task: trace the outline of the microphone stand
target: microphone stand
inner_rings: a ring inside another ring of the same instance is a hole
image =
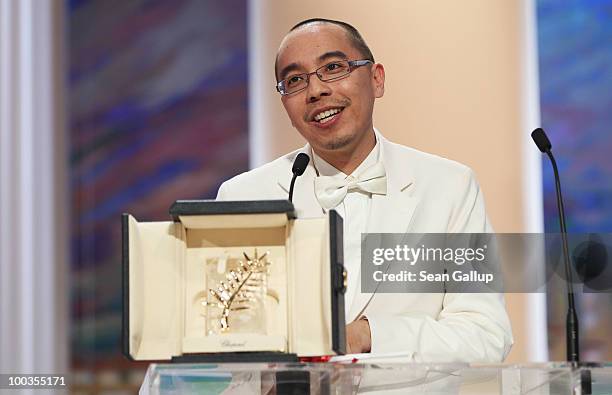
[[[295,182],[298,175],[297,173],[293,173],[292,179],[291,180],[289,194],[288,199],[291,203],[292,202],[294,187]]]
[[[572,272],[570,266],[568,242],[564,208],[561,191],[560,179],[556,162],[550,148],[545,151],[551,162],[555,178],[555,182],[558,213],[559,217],[563,251],[566,277],[568,284],[568,309],[566,319],[566,351],[567,361],[574,363],[580,362],[579,353],[579,338],[578,319],[576,314]]]
[[[570,263],[568,242],[564,208],[560,182],[560,178],[556,161],[552,153],[552,147],[545,133],[542,129],[537,129],[531,134],[539,149],[548,156],[552,165],[555,181],[557,204],[558,212],[562,241],[565,271],[567,284],[568,304],[568,309],[566,317],[566,354],[567,360],[574,369],[580,368],[579,345],[579,332],[578,319],[575,306],[575,302],[573,286],[573,278]],[[588,368],[580,371],[580,381],[582,393],[587,395],[592,393],[592,381],[591,372]]]

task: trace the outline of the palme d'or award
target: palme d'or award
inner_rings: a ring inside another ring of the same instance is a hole
[[[268,288],[269,265],[272,263],[267,259],[269,251],[259,256],[255,247],[252,258],[243,251],[244,260],[228,259],[222,260],[222,264],[215,259],[207,263],[208,268],[205,282],[213,286],[208,288],[207,299],[201,302],[206,309],[207,325],[207,336],[218,333],[241,332],[253,332],[264,333],[266,313],[264,306],[264,297],[269,296],[278,303],[279,301],[275,291]],[[223,280],[218,278],[222,276]]]

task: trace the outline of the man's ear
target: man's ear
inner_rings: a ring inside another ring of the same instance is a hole
[[[381,63],[377,63],[372,66],[372,82],[375,95],[376,98],[381,98],[384,94],[384,90],[385,74],[384,67]]]

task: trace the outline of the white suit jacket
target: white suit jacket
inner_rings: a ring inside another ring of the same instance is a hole
[[[367,294],[358,292],[349,312],[350,320],[366,315],[371,329],[371,353],[407,352],[413,362],[500,362],[505,358],[513,342],[510,325],[502,294],[377,293]],[[390,142],[377,132],[376,136],[380,144],[381,154],[387,175],[387,195],[372,195],[368,233],[482,233],[491,231],[486,214],[482,194],[470,168],[458,163]],[[217,200],[287,199],[292,174],[291,169],[295,157],[299,152],[311,153],[307,145],[301,149],[288,154],[260,167],[239,175],[223,183],[219,189]],[[315,196],[314,183],[316,173],[311,160],[305,172],[295,183],[293,201],[299,218],[318,217],[324,213]]]

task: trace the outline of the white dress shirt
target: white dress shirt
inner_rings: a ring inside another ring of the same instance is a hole
[[[354,189],[350,189],[340,204],[334,208],[343,219],[344,243],[344,263],[347,274],[347,289],[345,295],[345,316],[348,324],[350,309],[354,300],[356,293],[360,292],[359,287],[359,276],[361,265],[361,247],[362,233],[366,233],[368,217],[370,217],[371,193]],[[380,148],[378,141],[370,153],[349,176],[337,169],[317,155],[314,151],[312,152],[313,164],[319,176],[328,176],[341,179],[346,179],[359,176],[362,172],[380,161]]]

